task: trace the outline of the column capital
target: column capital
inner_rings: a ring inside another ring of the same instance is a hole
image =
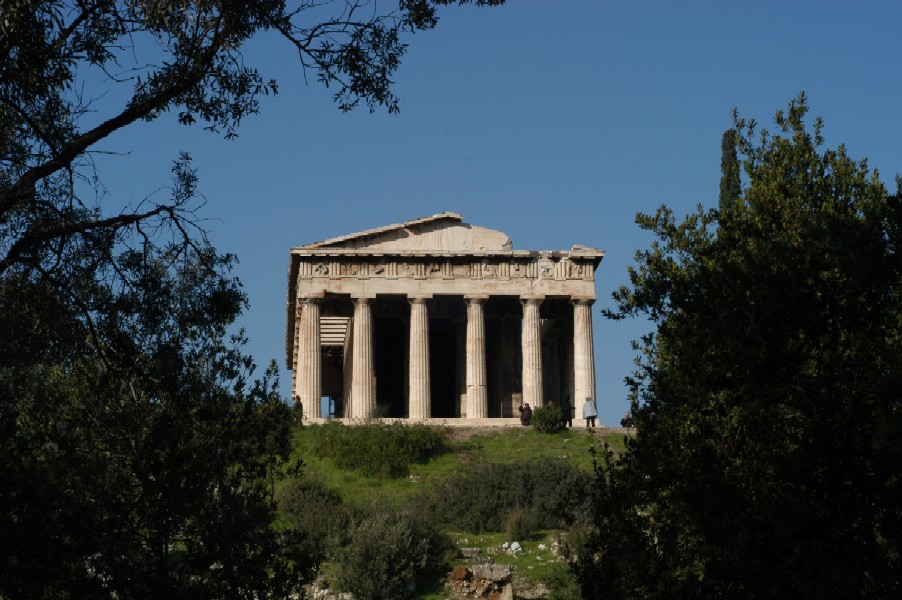
[[[596,302],[596,298],[571,298],[570,302],[574,305],[592,306]]]
[[[406,300],[411,304],[425,304],[427,300],[432,299],[432,295],[409,295]]]
[[[319,304],[324,300],[324,296],[305,296],[298,299],[298,303],[306,305],[313,304]]]
[[[488,300],[490,295],[480,294],[464,294],[464,300],[470,303],[480,304]]]
[[[538,306],[544,301],[545,297],[540,295],[536,296],[532,295],[521,295],[519,299],[522,304],[527,305],[533,305]]]
[[[366,305],[370,303],[375,298],[367,295],[368,296],[351,296],[352,300],[355,304]]]

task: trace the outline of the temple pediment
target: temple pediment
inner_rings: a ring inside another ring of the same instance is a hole
[[[342,236],[302,246],[301,249],[324,249],[329,248],[392,253],[417,252],[478,252],[511,250],[512,244],[510,238],[502,232],[464,223],[460,215],[448,212]]]

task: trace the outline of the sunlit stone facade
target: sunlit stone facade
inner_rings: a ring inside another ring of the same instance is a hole
[[[510,239],[500,232],[464,223],[457,213],[442,214],[297,247],[290,254],[287,323],[287,365],[293,372],[293,392],[307,418],[322,418],[320,398],[328,395],[333,401],[337,418],[362,419],[375,415],[415,420],[432,419],[495,419],[517,417],[517,408],[526,402],[534,407],[566,401],[578,407],[586,397],[596,398],[591,306],[595,299],[595,272],[605,253],[587,246],[573,246],[570,251],[513,251]]]

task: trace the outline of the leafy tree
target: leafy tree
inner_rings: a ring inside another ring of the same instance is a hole
[[[84,247],[56,270],[71,277],[68,290],[48,276],[6,272],[0,283],[0,503],[5,508],[0,515],[0,597],[61,597],[177,598],[182,597],[256,597],[263,593],[287,593],[309,578],[315,563],[299,549],[294,532],[276,524],[269,480],[289,456],[290,410],[277,396],[273,370],[256,382],[247,380],[254,364],[240,352],[241,336],[229,340],[225,333],[245,303],[237,281],[226,276],[233,259],[203,247],[187,253],[176,244],[153,254],[127,250],[108,263],[111,249],[98,244]],[[106,285],[114,268],[124,285]]]
[[[372,110],[379,106],[397,112],[398,99],[391,90],[391,79],[405,51],[404,34],[436,26],[438,5],[456,4],[495,5],[504,0],[400,0],[377,5],[366,0],[310,2],[277,0],[178,2],[173,1],[57,0],[42,2],[4,2],[0,24],[0,275],[15,264],[61,255],[73,240],[90,238],[97,231],[115,232],[144,222],[146,227],[173,226],[189,241],[194,207],[177,197],[168,202],[149,201],[122,211],[103,214],[98,208],[104,189],[90,172],[92,147],[111,134],[140,120],[151,121],[172,110],[182,124],[202,123],[230,138],[243,118],[257,112],[259,95],[276,93],[278,84],[244,62],[240,47],[255,34],[271,34],[287,40],[297,52],[300,67],[332,90],[338,107],[348,111],[362,102]],[[105,81],[91,86],[87,95],[80,92],[84,82]],[[109,113],[95,114],[105,104],[114,105]],[[84,197],[93,186],[97,198]]]
[[[887,191],[866,162],[851,159],[843,148],[823,150],[822,122],[806,128],[807,103],[804,93],[776,115],[777,133],[762,132],[755,143],[756,123],[735,119],[748,184],[728,212],[701,209],[679,222],[667,207],[637,218],[640,225],[659,237],[651,249],[637,254],[638,267],[630,270],[631,287],[617,291],[618,316],[647,315],[657,324],[657,331],[643,339],[637,373],[630,381],[638,432],[622,459],[599,470],[594,501],[597,524],[575,565],[585,597],[896,598],[902,594],[902,526],[900,364],[902,351],[902,200]]]
[[[468,0],[400,0],[386,11],[365,1],[287,2],[276,0],[188,2],[91,0],[3,3],[0,13],[0,476],[0,597],[255,597],[281,595],[309,576],[314,562],[290,539],[296,533],[278,525],[272,504],[272,477],[287,455],[289,414],[274,393],[275,371],[252,383],[253,362],[241,352],[242,335],[231,340],[226,333],[246,304],[238,282],[228,275],[235,258],[212,250],[195,218],[197,178],[186,153],[175,162],[170,196],[129,206],[108,197],[91,157],[98,143],[124,127],[174,111],[182,124],[197,123],[231,138],[244,117],[257,112],[259,96],[277,92],[277,83],[244,62],[240,47],[255,34],[272,34],[294,45],[301,68],[332,89],[338,107],[399,108],[390,81],[406,48],[402,35],[436,26],[437,7]],[[476,5],[500,4],[502,0],[473,0]]]

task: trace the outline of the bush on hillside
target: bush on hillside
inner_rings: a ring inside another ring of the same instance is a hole
[[[534,507],[523,508],[518,506],[512,508],[507,511],[504,517],[505,532],[508,540],[518,540],[520,541],[531,538],[537,531],[541,522],[541,517]]]
[[[436,517],[453,529],[478,533],[484,531],[505,532],[509,525],[507,519],[515,508],[536,516],[529,529],[552,529],[568,527],[586,514],[592,476],[569,463],[557,458],[513,464],[475,464],[437,484],[431,497],[431,507]]]
[[[421,424],[406,425],[399,422],[389,423],[375,423],[348,427],[336,422],[314,427],[316,431],[313,451],[317,456],[330,459],[341,468],[352,469],[364,475],[378,477],[403,477],[409,474],[410,464],[425,462],[450,450],[445,434],[441,430]]]
[[[319,556],[337,534],[347,528],[349,518],[348,513],[339,494],[319,480],[309,476],[298,479],[293,479],[287,482],[277,495],[278,508],[291,518],[297,530],[302,534],[304,541]]]
[[[345,534],[333,544],[334,551],[331,560],[338,568],[336,579],[339,588],[352,593],[359,600],[404,600],[414,597],[419,582],[438,575],[446,570],[453,552],[453,545],[450,539],[439,531],[433,523],[412,506],[406,508],[380,503],[370,509],[358,513],[353,517]]]
[[[550,590],[546,600],[582,600],[582,595],[578,580],[570,568],[564,563],[556,563],[548,572],[543,581]]]
[[[535,430],[542,433],[553,434],[563,430],[564,428],[564,422],[561,409],[557,404],[550,404],[545,406],[539,407],[534,410],[531,422]]]

